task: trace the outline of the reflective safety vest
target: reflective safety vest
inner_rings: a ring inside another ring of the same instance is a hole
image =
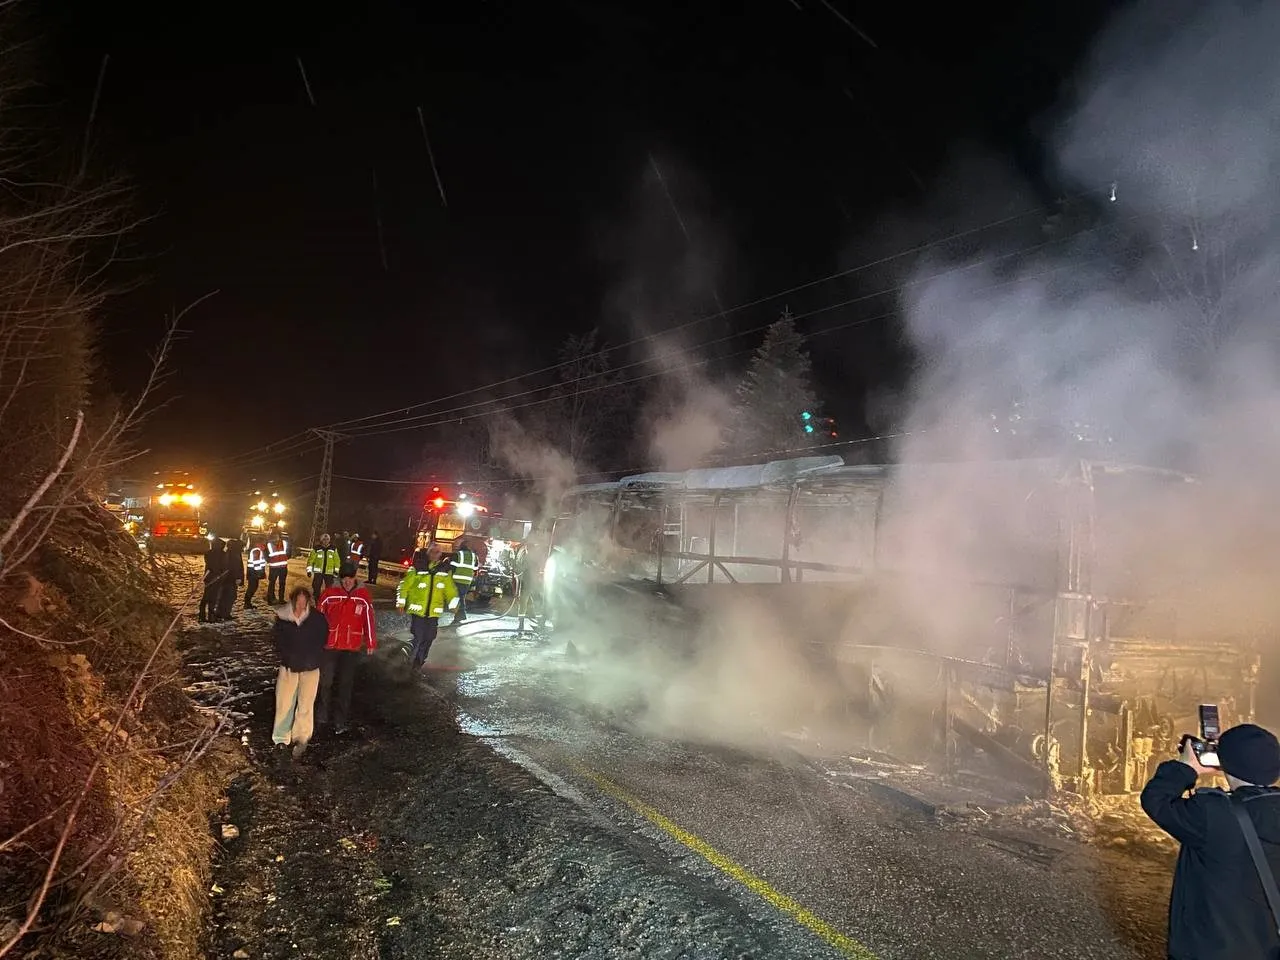
[[[411,615],[433,618],[437,618],[443,614],[446,608],[451,610],[457,608],[459,591],[447,567],[439,565],[431,569],[419,571],[410,566],[397,588],[397,608],[406,610]]]
[[[247,556],[247,565],[250,573],[260,574],[265,571],[267,564],[266,554],[262,545],[258,544],[251,547]]]
[[[341,564],[338,550],[332,546],[314,548],[310,553],[306,570],[308,574],[320,573],[327,576],[335,575],[339,572]]]
[[[453,578],[461,593],[466,593],[461,588],[468,587],[473,583],[478,563],[478,559],[476,553],[468,549],[460,549],[455,553],[453,561]]]
[[[274,541],[268,542],[267,547],[268,566],[274,568],[287,566],[289,555],[288,540],[282,541]]]
[[[349,561],[358,568],[364,554],[364,545],[362,541],[357,538],[352,541],[349,548]]]

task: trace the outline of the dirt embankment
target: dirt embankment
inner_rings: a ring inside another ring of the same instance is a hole
[[[224,738],[216,738],[217,718],[196,709],[182,690],[181,664],[171,631],[175,611],[160,599],[174,590],[183,595],[194,583],[184,565],[167,571],[149,564],[107,518],[87,514],[57,531],[27,572],[0,587],[0,826],[0,945],[8,941],[24,926],[48,880],[47,892],[26,936],[16,945],[12,956],[194,959],[205,913],[211,843],[207,824],[239,759]]]

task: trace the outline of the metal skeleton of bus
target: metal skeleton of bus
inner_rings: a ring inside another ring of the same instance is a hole
[[[1253,639],[1234,637],[1179,636],[1176,595],[1131,596],[1121,589],[1133,576],[1126,563],[1144,550],[1169,548],[1147,541],[1142,519],[1154,503],[1191,510],[1194,479],[1170,471],[1089,461],[1024,460],[977,464],[846,466],[837,458],[804,458],[753,466],[638,476],[571,489],[552,531],[553,555],[562,569],[591,567],[590,586],[642,585],[696,616],[702,600],[725,591],[758,594],[770,604],[791,605],[786,640],[835,671],[855,669],[871,686],[851,695],[866,698],[896,687],[930,691],[926,741],[947,770],[956,770],[961,743],[976,747],[1015,776],[1044,790],[1121,793],[1141,788],[1156,757],[1171,753],[1181,732],[1195,729],[1197,704],[1219,702],[1228,719],[1252,719],[1260,660]],[[903,596],[925,609],[934,595],[945,612],[950,643],[938,643],[935,630],[901,625],[903,617],[868,618],[868,609],[903,611]],[[893,744],[895,728],[919,745],[919,731],[897,713],[875,728]]]

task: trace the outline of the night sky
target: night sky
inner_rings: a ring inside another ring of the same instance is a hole
[[[215,289],[221,291],[190,314],[166,391],[170,402],[150,420],[143,440],[163,457],[194,464],[248,450],[306,428],[453,393],[547,364],[564,335],[599,325],[615,343],[635,336],[637,319],[619,306],[618,292],[637,276],[660,294],[642,306],[644,333],[730,306],[842,269],[851,255],[884,255],[902,240],[875,236],[881,218],[925,211],[938,179],[960,148],[1003,157],[1050,200],[1036,145],[1037,125],[1112,3],[1089,0],[950,5],[767,0],[747,4],[472,1],[444,6],[380,0],[354,5],[228,3],[202,8],[75,1],[44,25],[50,85],[71,137],[81,138],[103,55],[110,54],[92,138],[91,166],[100,175],[127,174],[137,186],[136,210],[153,218],[134,236],[114,278],[138,288],[113,300],[104,318],[103,356],[113,389],[135,390],[166,314]],[[866,392],[902,373],[892,320],[823,339],[814,350],[828,406],[857,428]],[[715,288],[664,295],[664,270],[691,251],[648,167],[651,152],[666,175],[698,249],[717,266]],[[373,473],[404,466],[430,437],[423,431],[362,441],[343,453]],[[694,339],[767,323],[781,301],[690,331]],[[847,297],[858,287],[838,284],[788,301],[799,312]],[[421,105],[449,203],[443,209],[417,122]],[[274,473],[314,473],[318,455],[244,467]],[[813,324],[834,324],[885,308],[875,304],[814,318]],[[840,20],[833,8],[873,39],[874,48]],[[297,67],[301,57],[316,103],[313,107]],[[375,218],[383,225],[384,271]]]

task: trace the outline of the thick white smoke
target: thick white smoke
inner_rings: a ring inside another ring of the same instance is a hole
[[[908,332],[922,359],[898,457],[904,462],[997,459],[1020,447],[1015,436],[1053,428],[1057,440],[1039,452],[1181,467],[1204,481],[1193,496],[1139,499],[1112,521],[1111,536],[1126,557],[1130,585],[1162,599],[1176,595],[1188,614],[1183,630],[1274,638],[1280,614],[1271,582],[1278,570],[1280,532],[1274,505],[1280,455],[1280,382],[1276,332],[1280,245],[1274,221],[1280,139],[1280,58],[1280,5],[1157,1],[1136,4],[1106,30],[1073,87],[1074,100],[1055,142],[1062,173],[1106,209],[1093,233],[1124,237],[1124,243],[1049,248],[1002,272],[983,266],[911,286],[904,302]],[[945,583],[1007,564],[1027,488],[1017,479],[978,471],[903,483],[893,537],[921,566],[950,567]],[[982,652],[964,646],[990,611],[976,608],[971,588],[939,593],[932,583],[928,595],[906,595],[903,609],[923,619],[939,644],[973,656]],[[1014,507],[1003,516],[973,510],[984,497]],[[917,276],[937,274],[938,264],[925,264]]]

